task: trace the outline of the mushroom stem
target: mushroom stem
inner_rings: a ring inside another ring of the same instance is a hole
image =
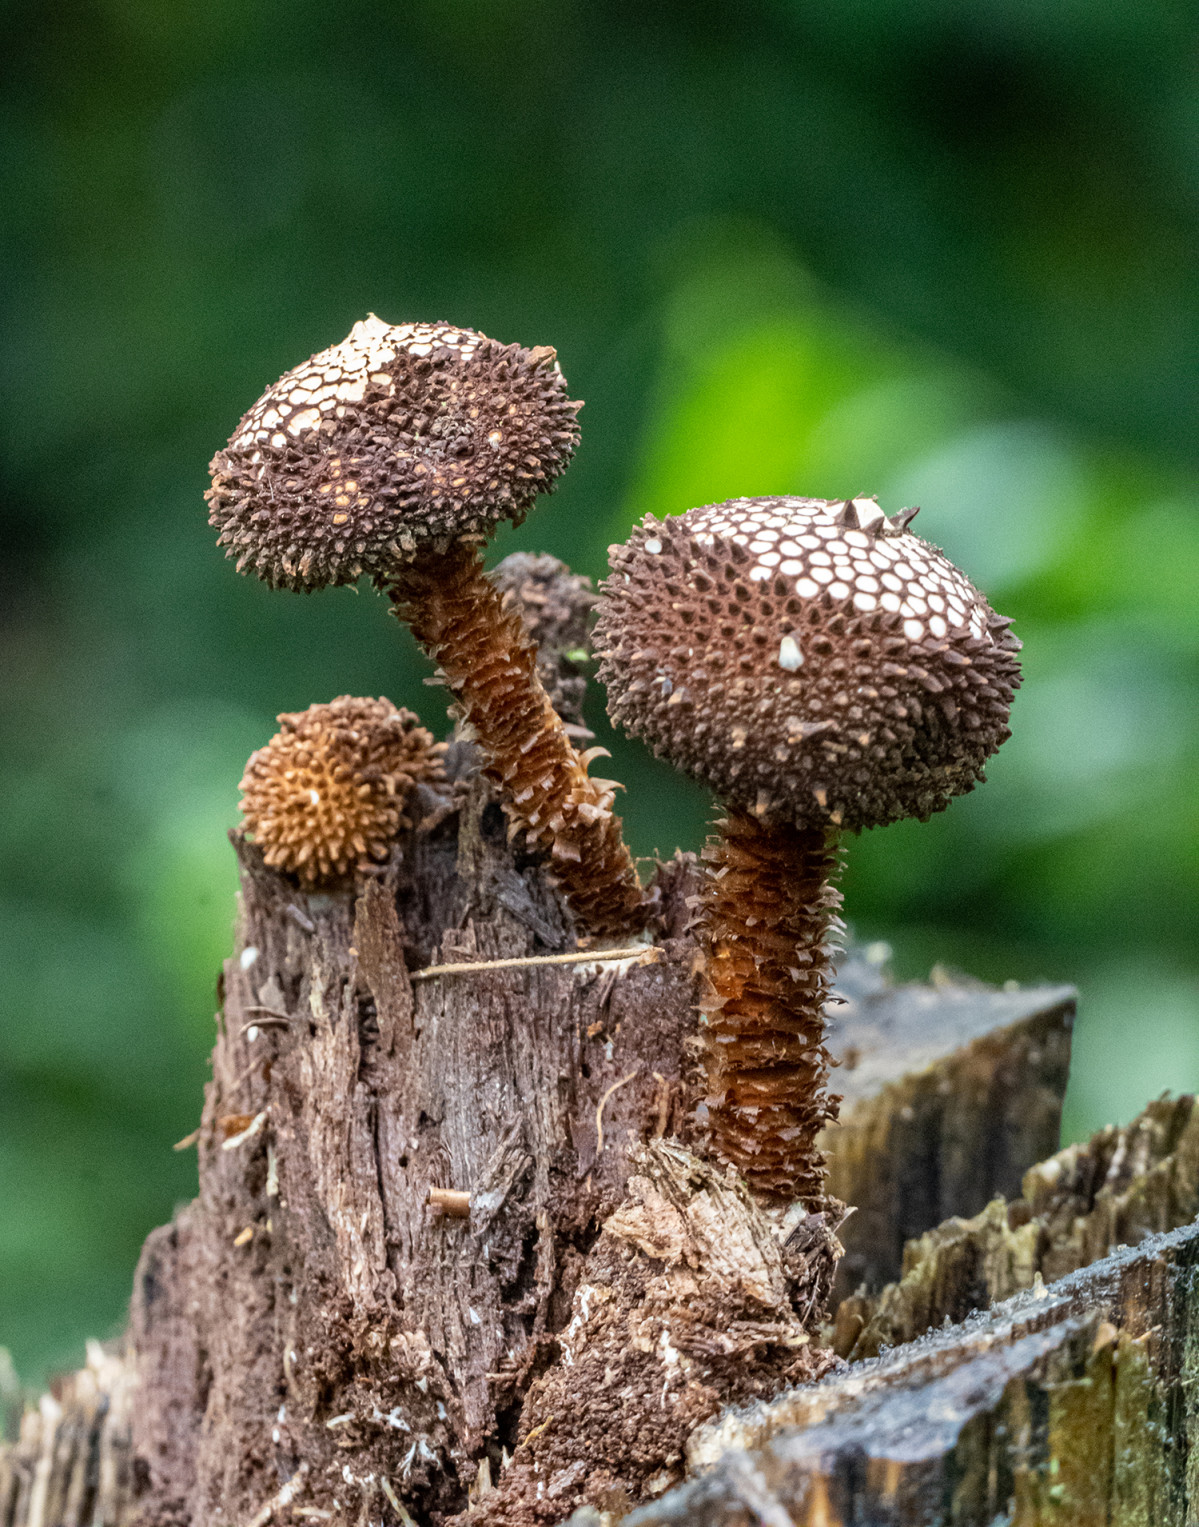
[[[486,773],[499,787],[508,818],[549,854],[549,869],[580,925],[592,934],[634,934],[644,928],[648,913],[632,859],[623,842],[619,818],[612,814],[613,784],[587,776],[588,758],[576,751],[537,674],[537,650],[520,617],[484,572],[481,556],[475,546],[458,542],[445,551],[423,551],[396,570],[387,587],[395,614],[410,627],[421,646],[439,666],[439,675],[456,700],[458,712],[483,754]]]
[[[829,1065],[823,1012],[831,981],[830,941],[842,928],[836,913],[842,899],[832,882],[838,868],[836,831],[776,824],[768,828],[746,812],[731,809],[702,854],[708,872],[700,903],[699,927],[705,950],[707,985],[701,1003],[712,1142],[719,1154],[735,1165],[761,1196],[802,1200],[812,1212],[824,1203],[825,1163],[815,1141],[823,1126],[837,1117],[840,1097],[827,1091]]]

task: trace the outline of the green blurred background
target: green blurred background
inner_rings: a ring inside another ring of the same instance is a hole
[[[205,525],[206,462],[263,387],[373,309],[388,321],[443,317],[529,344],[553,342],[583,411],[583,445],[559,492],[495,549],[546,548],[596,577],[632,519],[738,494],[879,492],[886,509],[921,503],[918,531],[943,546],[1018,624],[1028,678],[989,784],[929,825],[891,828],[850,844],[846,910],[862,935],[891,941],[904,976],[943,961],[990,979],[1074,979],[1084,994],[1066,1136],[1133,1115],[1159,1089],[1199,1087],[1199,788],[1199,483],[1195,470],[1199,85],[1194,11],[1170,0],[641,0],[289,0],[65,0],[5,10],[0,272],[4,303],[0,611],[5,683],[0,771],[0,1335],[27,1381],[80,1358],[82,1338],[118,1327],[142,1236],[194,1190],[194,1157],[170,1149],[195,1124],[213,1029],[214,978],[230,939],[237,779],[279,712],[344,693],[383,694],[443,720],[423,665],[369,592],[296,598],[236,577]],[[709,804],[630,744],[614,741],[629,833],[638,852],[700,843]]]

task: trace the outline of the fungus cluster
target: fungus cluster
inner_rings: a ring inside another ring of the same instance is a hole
[[[661,521],[650,516],[613,555],[594,637],[613,720],[713,790],[728,813],[704,853],[706,876],[697,919],[706,959],[702,1005],[712,1143],[763,1195],[823,1203],[823,1161],[815,1137],[836,1112],[822,1022],[840,897],[834,887],[839,835],[909,817],[925,819],[982,779],[985,762],[1005,739],[1020,645],[961,571],[909,529],[914,509],[887,518],[874,499],[736,498]],[[451,324],[386,325],[373,316],[269,388],[213,460],[209,515],[228,556],[272,586],[304,591],[370,577],[436,664],[465,735],[476,743],[513,826],[541,848],[583,935],[631,936],[644,928],[649,910],[612,809],[614,786],[587,773],[597,749],[579,753],[581,679],[569,653],[584,643],[593,595],[553,559],[517,558],[489,579],[480,550],[501,520],[517,524],[566,467],[578,442],[577,411],[551,348],[505,345]],[[270,863],[312,885],[335,881],[383,856],[402,821],[405,790],[438,767],[430,736],[386,702],[342,699],[281,720],[284,731],[251,759],[243,785],[246,824]]]
[[[521,522],[538,493],[550,490],[578,444],[577,414],[552,348],[503,345],[473,331],[444,324],[386,325],[373,316],[355,325],[349,337],[284,376],[253,406],[211,466],[210,518],[229,557],[273,586],[305,591],[371,576],[436,664],[514,824],[548,852],[550,868],[584,932],[627,936],[644,926],[646,911],[636,872],[611,809],[613,787],[588,775],[589,756],[577,753],[538,676],[536,650],[521,621],[484,573],[479,547],[502,520]]]
[[[400,828],[411,825],[403,809],[415,784],[440,778],[442,748],[412,714],[383,699],[360,699],[344,696],[298,713],[279,715],[281,730],[249,759],[241,784],[244,828],[261,849],[266,865],[293,874],[308,888],[333,886],[354,872],[385,859]]]
[[[814,1139],[838,1102],[827,1093],[823,1017],[838,896],[831,883],[838,835],[910,817],[925,819],[982,779],[985,761],[1008,736],[1007,717],[1019,674],[1010,626],[941,552],[909,531],[912,510],[888,520],[874,500],[736,499],[660,521],[650,515],[625,546],[611,548],[612,573],[603,586],[595,638],[612,719],[714,791],[729,813],[705,854],[708,872],[699,920],[707,955],[704,1029],[713,1142],[763,1193],[820,1202],[824,1167]]]

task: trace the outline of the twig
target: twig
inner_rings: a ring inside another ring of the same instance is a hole
[[[552,1414],[542,1422],[527,1433],[523,1441],[523,1446],[530,1446],[533,1441],[545,1432],[555,1419]]]
[[[294,1474],[269,1501],[265,1503],[246,1525],[246,1527],[264,1527],[276,1513],[290,1505],[300,1492],[303,1487],[309,1466],[306,1462],[302,1462]]]
[[[239,1030],[239,1035],[244,1035],[253,1030],[272,1027],[283,1028],[290,1028],[290,1019],[274,1016],[264,1016],[242,1025]],[[252,1008],[245,1011],[253,1011]]]
[[[426,1200],[429,1205],[440,1210],[448,1217],[469,1218],[470,1210],[470,1193],[437,1187],[429,1187]]]
[[[592,951],[581,951],[558,955],[517,957],[477,962],[453,963],[427,967],[412,974],[409,980],[416,982],[443,975],[470,972],[481,972],[531,966],[548,966],[597,961],[628,960],[642,964],[655,962],[660,956],[661,951],[652,945],[641,949],[612,949]]]
[[[612,1084],[602,1095],[597,1105],[596,1112],[596,1126],[597,1138],[596,1155],[597,1161],[603,1149],[603,1127],[602,1114],[607,1102],[615,1092],[632,1080],[639,1072],[639,1066],[622,1079]]]
[[[415,1527],[414,1521],[400,1501],[390,1480],[384,1475],[380,1475],[380,1485],[398,1519],[403,1527]]]

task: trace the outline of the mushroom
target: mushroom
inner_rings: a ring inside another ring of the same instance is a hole
[[[244,828],[262,851],[267,866],[295,875],[306,888],[330,888],[344,881],[350,873],[385,859],[399,829],[411,825],[403,810],[415,784],[440,778],[444,745],[436,743],[411,712],[396,708],[388,699],[362,699],[344,696],[297,713],[279,715],[280,732],[250,757],[241,784]]]
[[[585,725],[583,706],[587,683],[583,666],[590,662],[591,626],[596,597],[590,578],[572,573],[568,566],[551,555],[516,552],[503,559],[489,574],[497,587],[514,601],[537,648],[539,675],[572,740],[594,740],[594,734]]]
[[[389,326],[373,315],[355,325],[348,338],[289,372],[253,406],[211,465],[210,520],[239,571],[252,571],[271,586],[306,591],[370,576],[435,661],[513,823],[549,853],[550,869],[584,931],[608,934],[636,933],[647,917],[635,869],[611,809],[614,786],[588,776],[588,764],[603,751],[576,752],[537,675],[537,652],[519,616],[485,575],[479,549],[502,519],[520,524],[538,494],[551,488],[578,444],[577,403],[569,400],[553,348],[501,344],[473,331],[442,323]]]
[[[707,869],[697,917],[708,977],[700,1000],[712,1144],[763,1196],[797,1198],[815,1209],[823,1200],[824,1167],[815,1139],[840,1102],[829,1092],[823,1011],[831,979],[830,949],[840,897],[833,885],[840,835],[912,816],[924,820],[982,779],[984,762],[1010,734],[1006,723],[1019,672],[1010,626],[939,550],[908,531],[915,509],[887,518],[872,497],[841,501],[776,497],[731,500],[660,521],[649,515],[625,545],[612,548],[612,573],[602,586],[595,643],[612,720],[714,790],[728,812],[702,856]]]

